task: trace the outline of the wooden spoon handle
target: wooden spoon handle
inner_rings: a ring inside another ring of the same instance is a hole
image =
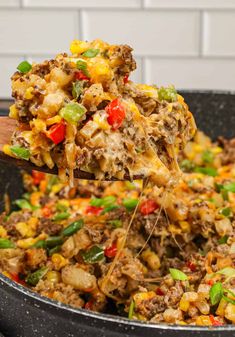
[[[50,169],[46,166],[39,167],[28,161],[23,160],[14,158],[7,155],[0,151],[0,162],[5,162],[9,164],[9,163],[22,169],[26,171],[30,171],[34,170],[52,174],[56,175],[58,174],[58,170],[56,167],[52,169]],[[74,177],[78,179],[94,180],[98,180],[95,178],[94,174],[90,173],[78,169],[74,169]],[[104,179],[107,181],[128,180],[132,180],[130,177],[130,176],[126,174],[123,179],[112,178]],[[139,175],[134,175],[133,180],[142,179],[143,179],[143,177]]]
[[[0,150],[1,152],[4,145],[5,144],[9,144],[12,134],[17,127],[17,123],[16,120],[10,118],[5,116],[1,116],[0,119]]]

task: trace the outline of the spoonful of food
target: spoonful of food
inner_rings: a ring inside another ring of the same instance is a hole
[[[9,144],[12,135],[16,129],[17,125],[17,121],[8,117],[2,116],[0,118],[0,162],[4,162],[9,163],[22,169],[26,171],[36,170],[47,173],[57,175],[58,173],[58,168],[54,167],[51,169],[45,165],[39,167],[34,164],[29,160],[25,160],[25,157],[27,157],[27,153],[25,153],[24,149],[16,146],[9,146],[7,151],[8,153],[9,149],[14,152],[8,154],[3,152],[3,149],[6,148],[6,144]],[[97,179],[94,174],[77,169],[74,169],[74,177],[78,179],[95,180]],[[109,181],[120,180],[126,180],[143,179],[142,175],[135,175],[131,178],[128,174],[125,174],[123,179],[118,179],[113,177],[104,179]]]
[[[126,45],[110,45],[100,40],[85,42],[74,40],[70,47],[72,55],[60,54],[52,60],[30,65],[26,60],[17,66],[18,71],[12,75],[12,95],[16,101],[10,108],[9,118],[0,116],[0,160],[10,161],[23,169],[33,169],[59,175],[63,180],[68,176],[71,184],[74,178],[106,180],[128,180],[148,178],[159,186],[166,186],[174,173],[178,171],[177,154],[192,137],[196,129],[193,117],[183,97],[179,95],[173,86],[161,87],[135,83],[129,80],[130,73],[137,67],[132,54],[132,48]]]

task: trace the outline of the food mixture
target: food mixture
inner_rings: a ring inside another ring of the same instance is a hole
[[[179,156],[179,163],[183,173],[174,187],[168,188],[147,185],[143,186],[141,181],[127,182],[95,182],[77,181],[74,188],[59,181],[58,177],[36,172],[24,175],[25,191],[21,199],[13,201],[12,205],[15,209],[2,214],[0,218],[0,270],[4,275],[42,295],[78,308],[113,314],[154,323],[162,322],[172,324],[210,325],[217,326],[235,323],[235,179],[235,139],[229,141],[220,138],[216,144],[199,131],[192,141],[187,144],[184,150]]]
[[[74,40],[70,46],[71,56],[65,53],[57,55],[55,59],[32,65],[26,61],[19,64],[18,70],[12,77],[12,95],[16,103],[10,107],[10,117],[19,121],[19,127],[12,137],[10,145],[5,145],[4,152],[8,155],[30,161],[38,166],[46,165],[50,168],[58,167],[60,178],[65,179],[68,175],[72,184],[74,169],[80,169],[87,172],[94,173],[96,178],[101,179],[115,177],[122,180],[126,174],[132,177],[136,175],[148,177],[159,186],[165,186],[178,170],[176,157],[178,152],[195,133],[195,124],[192,116],[182,96],[178,95],[173,86],[165,88],[134,83],[129,80],[129,75],[137,67],[132,55],[132,48],[126,45],[110,45],[100,40],[89,42]]]

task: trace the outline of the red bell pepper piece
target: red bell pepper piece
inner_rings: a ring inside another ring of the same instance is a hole
[[[86,76],[82,71],[83,70],[80,70],[76,72],[75,75],[75,79],[78,80],[88,80],[89,81],[90,80],[89,77]]]
[[[210,320],[213,326],[221,326],[224,324],[219,321],[220,320],[214,319],[216,318],[212,315],[209,315]]]
[[[206,282],[206,283],[211,286],[213,286],[214,282],[214,281],[215,280],[211,279]]]
[[[44,217],[48,218],[52,215],[52,211],[51,208],[50,208],[46,206],[45,205],[42,209],[42,213]]]
[[[92,206],[87,206],[86,210],[85,211],[86,214],[100,215],[100,214],[103,210],[103,208],[102,207]]]
[[[54,124],[47,132],[47,137],[51,139],[55,144],[59,144],[60,143],[65,139],[66,125],[64,121],[61,122],[56,124]]]
[[[109,258],[114,258],[116,255],[117,251],[117,247],[116,243],[114,243],[109,247],[107,247],[104,251],[104,255]]]
[[[92,310],[93,309],[94,299],[90,299],[87,303],[86,301],[85,308],[85,309],[90,310]]]
[[[162,289],[158,287],[155,291],[157,295],[162,296],[164,296],[164,292],[161,290]]]
[[[33,170],[32,173],[33,181],[34,185],[39,185],[42,180],[44,180],[45,176],[45,173]]]
[[[146,215],[153,213],[158,207],[159,209],[159,206],[154,200],[150,199],[143,201],[140,206],[140,210],[141,214]]]
[[[192,261],[188,261],[186,264],[186,265],[192,272],[196,271],[196,267],[195,263],[191,262]]]
[[[19,274],[15,273],[10,273],[10,277],[14,282],[24,285],[26,285],[25,281],[21,279],[20,280]]]
[[[128,83],[129,81],[129,75],[125,75],[123,79],[124,84]]]
[[[122,124],[122,123],[126,116],[125,109],[118,99],[117,98],[115,99],[107,105],[105,109],[108,115],[107,120],[110,125],[111,125],[113,130],[115,130],[119,128]]]

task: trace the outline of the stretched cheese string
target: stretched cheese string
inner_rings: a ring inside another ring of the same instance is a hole
[[[114,298],[110,293],[106,291],[106,287],[108,282],[117,263],[125,246],[128,235],[132,224],[134,219],[141,200],[143,195],[144,190],[147,186],[149,181],[148,182],[148,177],[147,179],[143,181],[142,189],[140,195],[138,202],[135,208],[129,223],[125,234],[120,247],[119,248],[115,257],[111,264],[107,274],[105,276],[100,285],[101,290],[109,297]]]

